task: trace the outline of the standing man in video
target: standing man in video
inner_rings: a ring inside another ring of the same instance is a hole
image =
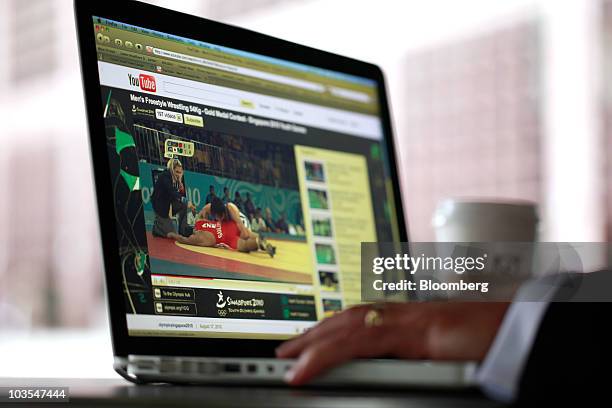
[[[178,217],[178,234],[185,236],[189,236],[192,231],[188,231],[187,218],[187,211],[195,208],[191,202],[186,204],[186,192],[183,179],[183,168],[181,162],[174,158],[169,160],[167,170],[159,174],[155,182],[152,198],[152,203],[155,214],[154,226],[152,232],[154,236],[168,238],[170,233],[177,233],[172,217]]]
[[[216,195],[215,189],[213,185],[210,185],[209,188],[209,192],[206,197],[205,202],[205,204],[209,204]]]
[[[222,202],[227,205],[228,203],[232,202],[229,191],[228,187],[224,187],[223,189],[223,193]],[[209,202],[205,203],[208,204],[208,203]]]

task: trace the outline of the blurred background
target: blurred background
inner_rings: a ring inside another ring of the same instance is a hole
[[[401,164],[402,186],[411,240],[434,240],[431,218],[437,203],[446,197],[527,200],[539,203],[541,241],[609,241],[612,236],[612,0],[434,0],[424,1],[298,0],[185,0],[146,2],[234,24],[307,45],[378,63],[386,73]],[[71,0],[0,0],[0,113],[3,119],[0,170],[0,325],[0,376],[113,376],[104,298],[99,241]],[[25,363],[25,349],[39,357]]]

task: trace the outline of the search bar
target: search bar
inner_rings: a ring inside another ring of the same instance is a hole
[[[234,96],[216,92],[196,87],[178,84],[168,81],[164,81],[164,90],[169,93],[198,99],[216,104],[222,104],[232,106],[240,106],[240,99]]]
[[[338,97],[355,101],[363,103],[370,103],[371,101],[370,95],[366,94],[367,93],[336,87],[329,87],[330,93],[335,96]]]
[[[313,82],[265,72],[248,68],[236,66],[206,59],[175,52],[157,48],[154,48],[152,53],[158,56],[207,67],[233,73],[252,77],[282,84],[315,92],[322,93],[326,91],[323,85]]]

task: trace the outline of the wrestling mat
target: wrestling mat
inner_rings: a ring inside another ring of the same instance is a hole
[[[313,264],[310,250],[308,244],[304,242],[276,239],[268,239],[268,242],[277,248],[275,257],[271,258],[267,253],[261,251],[245,253],[227,249],[202,247],[182,244],[169,239],[155,237],[148,231],[147,238],[151,263],[151,267],[154,272],[197,277],[255,280],[308,284],[312,284]]]

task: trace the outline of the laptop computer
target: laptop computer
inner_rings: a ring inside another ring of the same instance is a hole
[[[105,278],[116,371],[133,382],[221,383],[256,383],[279,384],[293,361],[274,359],[274,349],[283,341],[299,334],[323,319],[360,301],[360,242],[407,241],[383,72],[377,66],[216,22],[136,2],[93,2],[76,0],[75,10],[105,270]],[[355,361],[332,370],[314,383],[322,385],[429,386],[469,386],[474,364],[379,359]]]

